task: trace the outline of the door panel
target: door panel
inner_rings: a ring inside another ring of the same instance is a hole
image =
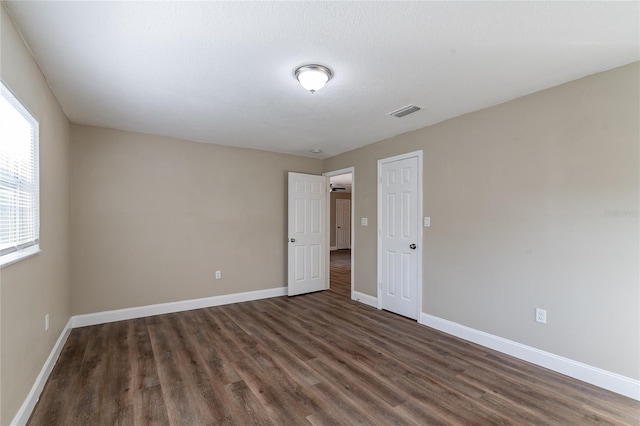
[[[350,200],[346,199],[336,199],[336,249],[349,249],[351,246],[351,232],[350,228],[351,224],[351,217]]]
[[[419,219],[418,192],[419,188],[418,175],[418,156],[381,163],[380,213],[384,216],[380,218],[381,272],[380,304],[382,308],[414,319],[418,318],[418,286],[419,250],[416,250],[419,239]]]
[[[327,289],[328,285],[328,262],[326,258],[327,246],[327,217],[326,213],[327,183],[327,177],[290,172],[288,177],[289,181],[288,220],[288,292],[289,296]]]

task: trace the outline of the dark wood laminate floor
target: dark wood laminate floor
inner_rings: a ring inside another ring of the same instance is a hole
[[[29,425],[215,425],[219,424],[240,425],[344,425],[361,424],[384,425],[473,425],[522,424],[547,425],[640,424],[640,403],[446,335],[412,321],[350,300],[348,251],[332,252],[331,290],[292,298],[284,297],[87,327],[73,330],[52,373],[31,418]]]

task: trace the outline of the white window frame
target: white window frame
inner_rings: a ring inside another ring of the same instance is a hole
[[[5,267],[19,261],[35,255],[40,252],[39,239],[40,213],[40,201],[39,196],[40,190],[39,167],[39,123],[36,119],[7,87],[0,80],[0,96],[10,103],[21,116],[33,127],[32,132],[32,139],[33,165],[35,177],[35,188],[32,188],[30,193],[35,196],[36,204],[33,216],[34,238],[12,247],[5,247],[0,253],[0,268]]]

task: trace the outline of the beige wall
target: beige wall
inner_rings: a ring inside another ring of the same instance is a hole
[[[330,195],[330,246],[332,247],[336,246],[336,199],[346,199],[351,200],[351,193],[337,192],[331,192]]]
[[[0,369],[1,379],[0,424],[8,425],[27,395],[70,315],[69,270],[69,161],[68,139],[69,123],[55,99],[37,65],[26,48],[4,9],[0,6],[1,21],[0,48],[0,74],[3,81],[40,122],[40,200],[41,204],[40,245],[42,252],[33,257],[0,269],[0,301],[1,353]],[[48,332],[44,332],[44,316],[50,313],[50,327]]]
[[[74,125],[71,130],[72,174],[72,312],[79,314],[286,286],[287,171],[321,174],[321,160],[248,149],[233,148],[102,128]],[[222,270],[222,279],[214,280],[215,270]]]
[[[420,149],[424,151],[423,200],[424,216],[431,216],[431,228],[424,228],[423,275],[423,312],[636,379],[640,378],[639,220],[636,213],[639,206],[639,64],[635,63],[437,124],[325,160],[324,172],[354,166],[357,180],[356,217],[369,217],[369,227],[356,226],[355,290],[376,296],[376,160]],[[533,321],[535,307],[547,309],[548,323],[544,326]],[[631,216],[611,217],[607,211],[630,209]]]

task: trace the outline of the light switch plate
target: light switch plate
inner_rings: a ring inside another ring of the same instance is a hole
[[[424,217],[424,227],[430,227],[430,217]]]
[[[368,218],[364,217],[362,218],[361,219],[361,226],[367,226],[368,224]]]

